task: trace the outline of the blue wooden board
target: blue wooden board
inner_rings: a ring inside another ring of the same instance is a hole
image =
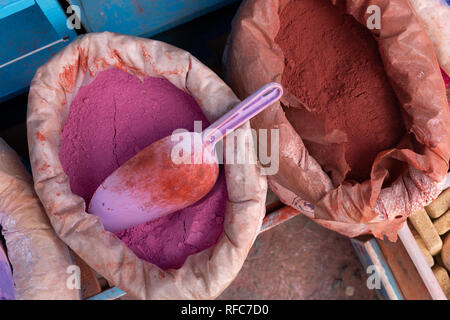
[[[81,21],[88,32],[95,32],[108,31],[144,37],[149,37],[212,11],[239,0],[156,0],[152,1],[144,0],[100,0],[96,1],[88,0],[70,0],[70,4],[79,6],[81,13]],[[186,35],[193,37],[196,35]]]
[[[0,0],[0,19],[2,19],[17,12],[21,11],[35,4],[35,0]]]
[[[379,246],[374,238],[372,238],[369,240],[360,240],[357,238],[351,238],[351,242],[360,261],[364,269],[367,270],[369,266],[378,266],[384,273],[389,285],[391,289],[389,294],[386,288],[384,283],[381,283],[381,288],[375,291],[380,298],[382,298],[389,300],[404,300],[400,290],[390,269]],[[371,248],[376,257],[372,257],[370,253],[368,252],[367,247]]]
[[[39,66],[46,62],[72,40],[76,37],[76,32],[66,27],[66,17],[57,0],[38,0],[32,1],[14,0],[0,0],[0,20],[0,30],[5,30],[9,32],[0,32],[0,66],[61,39],[67,36],[67,41],[59,43],[48,48],[33,54],[23,59],[0,68],[0,101],[6,100],[27,90],[34,75]]]
[[[116,287],[112,287],[112,288],[106,290],[94,296],[87,299],[88,300],[114,300],[119,298],[126,294],[125,292]]]

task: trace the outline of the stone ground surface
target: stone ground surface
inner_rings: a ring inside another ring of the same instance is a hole
[[[347,300],[360,299],[377,299],[375,292],[370,290],[365,286],[367,277],[354,251],[349,239],[320,226],[303,216],[298,216],[258,236],[241,271],[230,287],[226,289],[218,299],[343,299]]]

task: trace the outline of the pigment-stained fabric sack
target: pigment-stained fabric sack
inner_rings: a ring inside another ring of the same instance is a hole
[[[0,137],[0,223],[6,243],[9,259],[12,265],[16,299],[80,299],[80,290],[70,289],[67,285],[67,281],[70,276],[67,272],[69,266],[74,264],[67,247],[57,236],[53,230],[42,206],[34,190],[31,177],[21,162],[17,154]]]
[[[104,32],[88,34],[77,39],[51,60],[39,68],[31,84],[27,120],[30,151],[35,187],[56,232],[64,242],[95,270],[132,297],[143,299],[207,299],[216,297],[228,286],[238,273],[259,231],[265,211],[265,197],[268,183],[255,164],[224,165],[228,192],[228,199],[223,233],[216,245],[189,257],[180,269],[163,271],[151,263],[141,260],[120,240],[112,233],[105,231],[99,219],[87,213],[84,200],[71,192],[68,177],[63,170],[58,156],[62,129],[72,101],[81,86],[89,84],[97,73],[112,67],[118,68],[141,78],[149,76],[164,77],[179,88],[188,92],[195,98],[208,120],[212,122],[240,102],[230,88],[215,74],[187,52],[162,42]],[[252,140],[239,139],[235,147],[250,155],[256,164],[256,157]],[[244,133],[250,131],[250,125],[246,123]]]
[[[280,171],[275,175],[269,176],[269,185],[284,203],[305,212],[298,204],[307,201],[314,205],[314,211],[306,214],[325,227],[351,237],[371,233],[380,238],[385,235],[392,240],[396,239],[398,230],[408,215],[427,204],[439,194],[447,170],[450,153],[450,115],[441,74],[430,40],[420,25],[407,0],[377,1],[342,0],[332,2],[338,10],[351,15],[359,22],[365,25],[368,17],[367,8],[371,5],[378,5],[381,10],[381,30],[373,30],[387,75],[408,120],[405,126],[408,132],[414,135],[423,150],[417,151],[409,147],[395,148],[379,153],[372,166],[371,179],[360,183],[345,182],[337,186],[308,152],[303,142],[307,137],[300,137],[286,117],[280,103],[274,104],[251,121],[252,128],[279,129],[280,143]],[[233,22],[232,32],[225,51],[224,60],[227,81],[239,97],[244,97],[267,81],[281,81],[284,67],[284,53],[274,40],[280,28],[279,14],[290,0],[247,0],[241,6]],[[299,125],[309,129],[308,136],[309,141],[321,141],[325,144],[330,144],[332,135],[320,130],[318,126],[314,126],[307,122]],[[406,170],[387,187],[382,187],[389,174],[389,163],[400,161],[407,164]],[[300,110],[303,106],[294,95],[285,90],[281,103]]]
[[[409,0],[413,8],[430,39],[432,43],[439,62],[443,70],[448,74],[450,74],[450,4],[443,0]]]

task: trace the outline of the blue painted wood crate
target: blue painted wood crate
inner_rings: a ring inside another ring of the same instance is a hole
[[[151,36],[171,28],[229,4],[239,0],[138,0],[67,0],[71,5],[75,5],[79,9],[83,25],[88,32],[94,32],[109,31],[131,35],[145,37]]]
[[[361,263],[365,271],[372,277],[377,277],[379,282],[379,288],[376,288],[376,292],[379,298],[389,300],[402,300],[404,299],[400,289],[381,250],[374,237],[368,237],[362,236],[364,237],[350,239],[350,240]],[[370,282],[370,279],[366,280]]]
[[[76,32],[66,27],[66,16],[57,0],[0,0],[0,43],[0,101],[6,100],[27,90],[37,69],[77,36]]]

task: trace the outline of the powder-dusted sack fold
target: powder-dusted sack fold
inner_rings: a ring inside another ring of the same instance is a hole
[[[16,152],[8,146],[4,140],[0,138],[0,224],[2,228],[1,232],[5,239],[9,261],[13,269],[14,289],[15,300],[39,300],[80,299],[80,291],[75,288],[67,287],[68,274],[67,272],[74,263],[70,255],[68,247],[60,240],[52,228],[39,199],[35,192],[32,179]],[[0,259],[0,264],[4,262]]]
[[[447,74],[450,74],[450,4],[448,0],[409,0],[409,1],[430,39],[433,45],[438,61]]]
[[[374,29],[370,31],[376,41],[385,72],[400,104],[403,122],[407,134],[395,148],[389,148],[377,154],[372,166],[370,179],[357,183],[348,180],[341,183],[346,169],[342,165],[325,169],[331,173],[331,178],[319,163],[327,157],[314,159],[305,144],[328,145],[345,141],[342,131],[331,130],[323,117],[316,122],[296,94],[303,98],[298,92],[290,92],[289,84],[281,101],[283,105],[303,113],[298,119],[304,119],[297,128],[299,135],[289,120],[289,113],[285,114],[281,104],[276,104],[252,119],[252,128],[279,129],[280,141],[280,171],[269,178],[270,186],[283,202],[301,210],[297,204],[305,200],[313,204],[316,210],[309,216],[322,225],[351,237],[369,233],[381,238],[386,235],[391,240],[397,239],[397,231],[411,213],[427,204],[438,195],[447,170],[450,156],[450,115],[441,74],[431,43],[418,21],[407,0],[376,1],[336,0],[330,2],[341,12],[350,15],[365,27],[370,13],[369,6],[376,5],[380,10],[381,30]],[[224,56],[224,62],[227,80],[240,97],[246,96],[267,81],[282,81],[284,70],[290,71],[291,65],[289,54],[285,55],[275,40],[285,21],[280,21],[280,16],[291,0],[249,0],[242,4],[233,22],[233,28]],[[297,46],[327,40],[328,33],[323,37],[319,36],[315,39],[305,38],[305,43],[299,42]],[[300,66],[304,61],[293,61],[299,67],[291,72],[311,71],[305,63],[303,71]],[[298,83],[298,88],[307,92],[309,83]],[[326,61],[321,61],[319,72],[324,67],[335,68]],[[327,50],[337,50],[331,54],[340,54],[339,48],[330,44]],[[295,23],[301,23],[309,15],[299,15]],[[303,39],[300,32],[291,36],[299,41]],[[346,39],[360,36],[358,31]],[[339,153],[329,152],[326,156],[332,157]],[[312,74],[308,79],[316,79]],[[354,92],[357,96],[364,92]],[[395,136],[389,144],[396,141]],[[287,14],[296,14],[295,10]],[[329,99],[318,99],[323,102]]]

